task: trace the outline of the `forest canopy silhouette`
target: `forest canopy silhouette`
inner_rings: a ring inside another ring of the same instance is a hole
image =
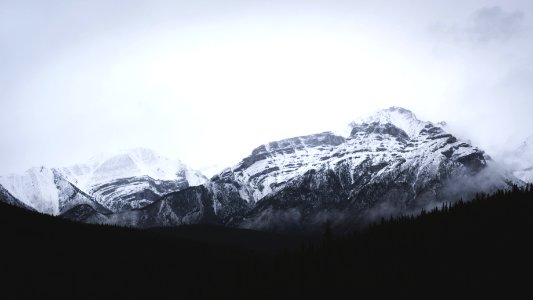
[[[0,226],[2,245],[1,271],[4,279],[0,293],[6,296],[67,296],[75,298],[109,296],[161,297],[190,295],[196,298],[230,297],[281,298],[324,295],[328,296],[346,293],[353,295],[420,295],[435,293],[440,296],[451,296],[467,292],[478,294],[496,290],[514,292],[526,288],[532,264],[533,200],[533,184],[487,195],[478,195],[470,202],[461,201],[413,216],[385,219],[364,230],[338,237],[326,227],[324,234],[316,237],[274,234],[204,225],[189,226],[145,231],[118,227],[75,223],[0,203]]]

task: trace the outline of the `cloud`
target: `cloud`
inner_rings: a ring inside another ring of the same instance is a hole
[[[508,12],[497,6],[492,7],[486,7],[479,10],[474,14],[471,21],[471,26],[466,30],[471,41],[479,43],[484,43],[494,41],[504,41],[518,35],[523,29],[524,15],[521,11]]]
[[[521,34],[524,30],[525,13],[521,11],[508,11],[498,6],[492,6],[490,7],[484,7],[477,10],[468,18],[461,23],[457,24],[453,24],[439,23],[433,24],[430,28],[431,33],[441,37],[446,37],[455,42],[466,42],[474,44],[485,44],[495,42],[505,42]]]
[[[260,144],[289,137],[342,128],[353,119],[389,106],[402,106],[415,111],[424,120],[447,120],[451,126],[465,129],[476,145],[494,153],[488,146],[507,145],[502,139],[532,135],[533,121],[526,112],[533,110],[531,82],[533,40],[528,18],[533,12],[531,0],[510,0],[500,7],[488,7],[483,0],[449,1],[401,0],[397,1],[299,0],[249,1],[225,0],[176,1],[118,0],[72,1],[0,0],[0,103],[4,113],[0,119],[0,174],[20,172],[37,165],[59,166],[77,163],[100,152],[141,146],[153,148],[164,155],[179,158],[193,167],[202,168],[212,165],[231,166]],[[425,28],[438,20],[442,21],[429,38]]]

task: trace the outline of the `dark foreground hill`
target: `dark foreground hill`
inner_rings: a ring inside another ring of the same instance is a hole
[[[533,276],[533,186],[476,198],[473,202],[463,202],[418,216],[385,221],[364,231],[337,238],[327,230],[319,240],[293,236],[284,236],[208,226],[197,226],[148,231],[74,223],[0,203],[0,273],[0,299],[50,296],[77,299],[89,298],[214,299],[236,298],[269,299],[316,297],[335,299],[343,295],[353,299],[368,296],[423,296],[427,298],[454,298],[504,292],[506,296],[527,290]]]

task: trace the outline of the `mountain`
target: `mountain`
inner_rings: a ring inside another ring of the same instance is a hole
[[[36,167],[28,170],[22,174],[17,175],[13,174],[5,177],[0,177],[0,183],[17,199],[26,205],[31,207],[37,211],[53,215],[58,215],[78,205],[87,204],[102,213],[112,213],[94,200],[95,199],[82,191],[71,183],[57,170],[44,167]]]
[[[162,227],[166,227],[189,224],[220,224],[221,222],[214,212],[212,205],[212,196],[204,186],[196,186],[177,192],[171,193],[161,197],[161,199],[142,208],[125,211],[109,215],[102,214],[87,206],[77,206],[61,216],[65,218],[82,222],[96,224],[109,224],[140,228]]]
[[[510,166],[513,171],[514,176],[526,182],[533,183],[533,135],[525,140],[521,145],[507,156],[507,162]]]
[[[471,196],[476,192],[508,187],[510,182],[518,182],[515,178],[493,168],[490,160],[483,151],[455,137],[436,124],[419,120],[411,111],[402,108],[392,107],[351,123],[349,134],[342,136],[329,132],[270,143],[257,148],[237,166],[216,178],[214,182],[227,181],[240,184],[239,192],[250,203],[254,203],[251,210],[245,214],[238,226],[259,229],[285,230],[315,227],[320,228],[325,222],[353,226],[371,221],[384,216],[417,212],[423,209],[429,209],[443,202]]]
[[[31,211],[35,211],[34,209],[27,205],[17,199],[12,195],[1,185],[0,186],[0,202],[2,202],[18,207],[26,209]]]
[[[193,185],[198,185],[208,180],[202,174],[189,168],[178,160],[173,160],[163,157],[148,149],[140,148],[111,154],[103,154],[93,158],[87,163],[61,168],[33,168],[22,174],[13,174],[8,176],[0,177],[0,182],[11,194],[24,203],[34,208],[38,211],[54,215],[62,214],[79,205],[86,209],[76,208],[86,212],[81,216],[86,216],[87,210],[92,209],[99,214],[105,215],[143,207],[157,200],[163,195],[183,189]]]
[[[138,148],[113,154],[100,155],[94,158],[88,163],[59,169],[61,173],[72,182],[95,197],[98,202],[114,212],[119,212],[143,207],[159,199],[162,195],[184,189],[190,186],[200,185],[208,179],[197,171],[191,169],[178,160],[173,160],[162,156],[149,149]]]
[[[384,216],[415,213],[423,209],[430,209],[444,202],[472,196],[477,192],[485,192],[508,187],[519,180],[495,167],[490,158],[481,150],[445,131],[440,125],[419,120],[412,112],[402,108],[395,107],[379,111],[369,117],[352,122],[347,133],[343,135],[327,132],[282,140],[259,146],[247,157],[234,167],[226,169],[201,186],[190,188],[167,195],[145,207],[105,217],[108,223],[142,227],[153,227],[200,223],[214,223],[238,227],[276,231],[322,230],[324,223],[329,223],[338,228],[361,226]],[[93,215],[95,222],[101,221],[102,215]]]

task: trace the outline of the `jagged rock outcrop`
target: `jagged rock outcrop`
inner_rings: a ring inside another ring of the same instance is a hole
[[[55,215],[61,214],[78,205],[89,205],[98,212],[105,215],[144,207],[158,200],[164,195],[206,182],[207,178],[198,172],[191,169],[179,161],[163,157],[148,149],[140,148],[110,154],[103,154],[93,158],[88,163],[62,168],[49,168],[45,167],[33,168],[21,174],[14,174],[0,177],[0,183],[20,201],[40,212]]]
[[[287,139],[259,146],[247,157],[234,167],[224,170],[202,186],[186,189],[167,196],[141,209],[112,215],[106,218],[106,222],[131,226],[146,227],[169,226],[193,223],[215,223],[232,226],[268,230],[310,230],[320,228],[326,222],[338,227],[352,228],[363,225],[380,217],[398,214],[413,213],[436,206],[445,201],[452,201],[481,191],[485,192],[506,187],[513,183],[521,183],[518,179],[492,166],[492,160],[481,150],[447,132],[438,124],[421,121],[410,111],[400,108],[390,108],[350,124],[345,135],[329,132]],[[102,220],[95,217],[94,222]]]

